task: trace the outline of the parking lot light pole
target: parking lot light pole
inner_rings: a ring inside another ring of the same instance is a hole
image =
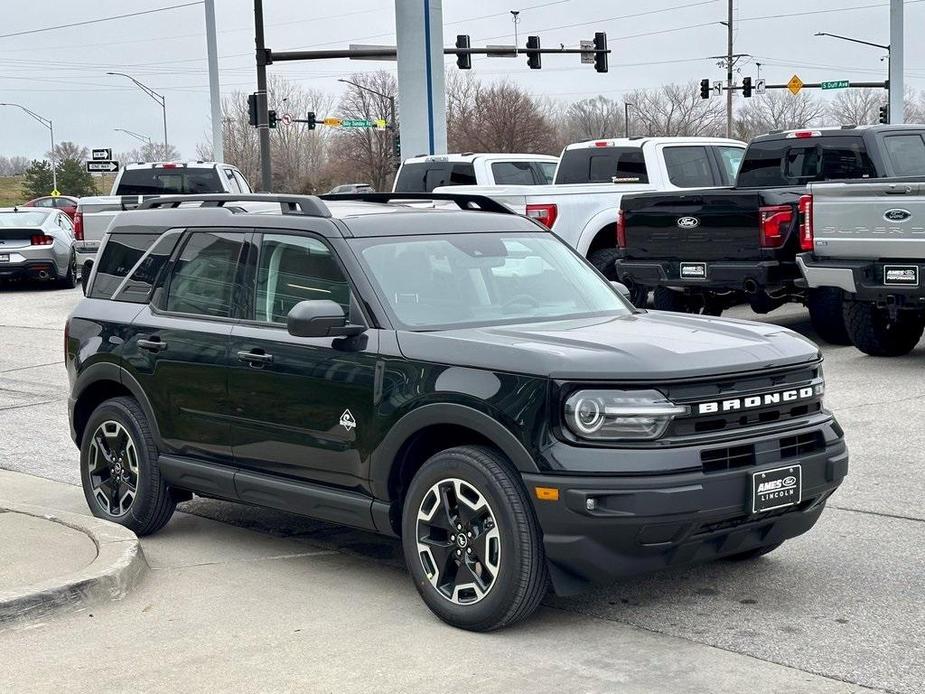
[[[393,167],[397,170],[398,166],[395,160],[395,144],[396,132],[395,128],[396,110],[395,106],[396,102],[395,97],[346,79],[338,79],[337,81],[354,86],[359,89],[379,96],[388,99],[389,103],[389,111],[390,109],[388,128],[390,132],[390,145],[392,153],[390,157],[393,162]]]
[[[57,191],[56,164],[55,143],[53,127],[53,120],[44,118],[27,108],[19,104],[13,103],[0,103],[0,106],[12,106],[21,109],[34,119],[49,129],[50,133],[51,148],[50,153],[52,174],[53,178],[53,190]]]
[[[167,131],[166,102],[165,97],[139,81],[130,75],[120,72],[106,72],[107,75],[126,77],[160,105],[162,109],[163,115],[164,154],[166,158],[168,144]]]
[[[151,145],[152,141],[150,137],[136,133],[127,129],[121,128],[114,128],[114,131],[118,132],[122,132],[136,139],[149,145]]]

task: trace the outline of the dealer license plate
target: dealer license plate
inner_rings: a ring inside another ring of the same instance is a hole
[[[707,279],[707,267],[706,263],[700,263],[682,262],[680,265],[680,279]]]
[[[903,286],[918,287],[919,281],[918,266],[884,265],[884,285],[891,286]]]
[[[802,472],[800,464],[752,473],[752,513],[759,513],[798,504],[802,498]]]

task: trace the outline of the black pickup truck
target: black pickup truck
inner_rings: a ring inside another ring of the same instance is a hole
[[[925,126],[892,125],[809,129],[773,133],[753,139],[745,153],[734,187],[677,192],[623,195],[617,235],[621,253],[615,264],[618,279],[635,289],[634,296],[647,295],[638,288],[653,289],[657,309],[717,315],[730,306],[745,302],[762,315],[790,301],[808,305],[814,327],[822,339],[839,344],[850,344],[841,316],[842,292],[825,287],[807,289],[795,260],[799,252],[813,249],[806,223],[808,205],[807,184],[820,181],[881,178],[897,175],[897,162],[902,160],[902,135],[925,131]]]

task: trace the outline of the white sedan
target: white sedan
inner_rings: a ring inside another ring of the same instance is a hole
[[[65,212],[54,208],[17,207],[11,208],[0,208],[0,278],[22,278],[58,282],[62,287],[73,288],[77,286],[78,274],[73,224]]]

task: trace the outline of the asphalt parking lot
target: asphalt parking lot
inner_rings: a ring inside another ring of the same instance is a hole
[[[840,681],[887,692],[922,693],[925,680],[925,476],[925,344],[908,356],[894,359],[873,359],[849,347],[826,347],[827,402],[845,429],[852,455],[849,476],[815,529],[765,558],[747,563],[719,563],[602,586],[587,595],[566,599],[547,597],[543,619],[547,630],[559,621],[563,643],[591,637],[602,621],[623,623]],[[64,320],[81,293],[29,285],[0,285],[0,467],[77,485],[77,452],[67,434],[67,384],[62,355]],[[319,544],[365,562],[384,562],[391,572],[402,563],[398,542],[285,514],[197,498],[182,507],[187,512],[283,538]],[[812,337],[807,314],[801,307],[787,307],[761,319],[772,321]],[[738,318],[757,318],[746,309],[735,309],[727,314]],[[418,620],[433,620],[422,606]],[[555,649],[555,640],[545,639],[542,648]],[[414,598],[410,580],[404,589]],[[588,667],[608,667],[598,661]]]

